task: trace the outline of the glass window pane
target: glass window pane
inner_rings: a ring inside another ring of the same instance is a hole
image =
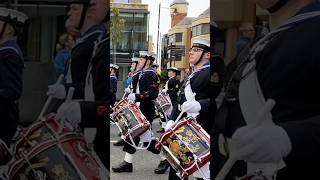
[[[182,42],[182,33],[177,33],[175,34],[176,42]]]

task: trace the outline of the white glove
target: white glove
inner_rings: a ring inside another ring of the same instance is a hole
[[[194,100],[192,101],[187,101],[183,103],[181,107],[182,111],[183,111],[187,113],[197,113],[201,110],[201,106],[199,102]]]
[[[133,93],[132,93],[128,95],[128,100],[130,100],[134,102],[135,102],[136,98],[135,94]]]
[[[48,88],[48,90],[46,94],[49,96],[51,96],[58,99],[65,99],[66,95],[66,91],[64,86],[61,84],[52,84],[54,85],[49,85]]]
[[[175,122],[173,120],[169,120],[166,125],[165,127],[165,131],[166,131],[171,128],[174,124]]]
[[[257,163],[264,163],[279,162],[291,152],[291,142],[286,132],[282,127],[273,124],[268,125],[258,126],[245,126],[240,128],[236,130],[232,137],[234,144],[234,148],[236,151],[237,158],[248,162]]]
[[[162,89],[161,93],[162,92],[163,93],[167,93],[167,89]]]
[[[126,89],[125,87],[125,93],[130,94],[131,93],[131,89],[127,87]]]
[[[57,111],[57,115],[56,118],[58,119],[62,119],[62,120],[66,119],[74,128],[78,127],[78,123],[82,122],[81,121],[81,108],[79,103],[77,102],[71,102],[67,103],[64,103],[59,107]]]

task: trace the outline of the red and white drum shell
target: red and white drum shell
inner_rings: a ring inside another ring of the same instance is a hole
[[[127,98],[124,98],[115,106],[114,111],[111,117],[114,121],[122,134],[125,141],[131,144],[133,143],[130,137],[134,140],[144,133],[148,130],[150,130],[150,124],[135,103],[129,102]]]
[[[59,123],[55,118],[55,114],[50,114],[46,121],[38,121],[33,124],[25,131],[20,136],[20,138],[17,142],[14,149],[14,160],[8,163],[8,177],[13,180],[30,179],[36,179],[57,180],[62,179],[67,180],[71,179],[78,180],[82,180],[86,179],[91,180],[109,179],[108,174],[105,168],[98,158],[89,147],[82,134],[70,131],[67,127]]]
[[[160,93],[156,99],[155,102],[156,110],[157,108],[158,112],[164,112],[166,115],[170,115],[172,111],[172,104],[169,94],[165,93]]]
[[[206,131],[191,117],[187,117],[175,122],[173,126],[161,135],[157,147],[161,152],[167,159],[171,165],[179,174],[180,178],[185,178],[191,175],[200,168],[210,161],[210,137]]]

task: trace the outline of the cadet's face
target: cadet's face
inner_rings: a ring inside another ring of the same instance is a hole
[[[69,18],[68,19],[66,23],[66,27],[78,28],[77,27],[79,26],[81,18],[83,6],[82,4],[71,4],[70,7],[70,9],[68,13]]]
[[[90,7],[88,9],[88,18],[92,19],[94,22],[98,23],[102,22],[107,14],[108,9],[108,5],[106,0],[91,0],[90,3]]]
[[[279,0],[255,0],[256,4],[258,5],[263,9],[267,9],[271,7],[276,4]]]
[[[193,65],[199,60],[203,51],[203,50],[202,48],[194,47],[190,49],[189,54],[189,63]]]
[[[138,63],[137,68],[142,68],[146,62],[146,59],[144,58],[139,58],[139,59]]]
[[[130,70],[133,71],[135,68],[137,64],[136,63],[132,63],[131,66]]]
[[[168,76],[169,78],[174,76],[174,72],[170,70],[168,72]]]

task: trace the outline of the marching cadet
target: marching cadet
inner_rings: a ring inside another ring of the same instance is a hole
[[[77,41],[71,52],[71,58],[65,72],[65,84],[56,84],[48,86],[48,90],[47,95],[59,99],[65,99],[67,91],[69,87],[75,87],[75,92],[73,98],[76,99],[84,99],[84,91],[86,74],[83,72],[87,72],[88,65],[91,58],[94,46],[94,43],[102,33],[106,31],[105,27],[98,18],[102,15],[94,16],[96,15],[88,15],[89,10],[93,8],[91,6],[98,3],[94,2],[90,2],[90,0],[70,0],[70,10],[68,13],[69,17],[66,24],[67,28],[77,28],[80,32],[80,37]],[[97,2],[105,3],[105,1],[98,0]],[[104,7],[99,7],[99,9],[107,9]]]
[[[171,67],[169,68],[168,69],[168,75],[169,79],[167,81],[163,90],[161,91],[164,93],[168,93],[169,96],[171,101],[173,107],[176,104],[177,100],[178,93],[180,86],[180,82],[177,77],[177,75],[179,72],[179,70],[175,67]],[[161,156],[161,160],[158,166],[154,171],[157,174],[164,174],[166,171],[170,166],[167,160]],[[171,114],[166,114],[162,115],[167,117],[161,118],[160,117],[161,126],[162,126],[157,132],[162,133],[160,132],[164,132],[166,124],[167,118]]]
[[[111,95],[109,91],[109,78],[106,78],[106,69],[109,65],[110,54],[107,51],[110,47],[109,33],[105,30],[109,20],[108,13],[107,2],[103,0],[91,0],[90,2],[89,15],[96,19],[94,21],[100,22],[104,27],[105,31],[101,33],[95,42],[92,43],[94,44],[92,56],[89,60],[89,63],[85,75],[85,85],[83,88],[84,100],[67,102],[63,103],[59,108],[57,112],[57,118],[64,118],[76,128],[78,126],[86,132],[86,128],[88,130],[96,129],[96,131],[90,131],[87,138],[89,142],[93,140],[93,147],[100,159],[108,170],[110,166],[109,159],[109,153],[110,149],[108,144],[109,134],[110,131],[108,123],[106,120],[108,116],[110,104]],[[78,90],[75,87],[75,92]]]
[[[110,92],[112,95],[111,106],[115,106],[114,105],[116,101],[117,85],[117,72],[119,68],[119,66],[114,64],[110,64]]]
[[[137,103],[141,111],[146,118],[150,122],[151,126],[155,113],[155,106],[153,100],[155,100],[158,95],[159,89],[159,78],[154,70],[151,66],[155,59],[155,57],[151,55],[146,52],[140,52],[140,57],[139,62],[137,66],[137,71],[142,70],[141,74],[139,76],[138,80],[135,85],[136,77],[133,81],[135,88],[132,93],[128,95],[128,99],[132,101]],[[112,167],[113,172],[133,172],[133,155],[137,150],[126,142],[123,149],[126,153],[123,162],[116,166]],[[155,148],[156,141],[155,139],[151,139],[151,143],[147,149],[153,153],[157,154],[161,153]],[[152,132],[148,131],[139,137],[141,138],[137,138],[136,143],[139,143],[140,139],[144,143],[144,141],[149,141],[150,139],[144,138],[150,135],[151,137]]]
[[[180,82],[177,78],[177,73],[178,75],[179,71],[176,67],[171,67],[167,69],[168,76],[169,78],[166,83],[164,89],[161,91],[164,93],[168,93],[169,96],[171,101],[172,105],[175,105],[177,100],[178,93],[180,86]],[[162,127],[156,132],[164,132],[164,128],[166,124],[166,119],[168,118],[162,118],[160,119],[162,122]],[[169,116],[170,114],[166,115]]]
[[[320,57],[319,53],[320,29],[320,2],[313,0],[278,0],[272,1],[256,0],[257,5],[270,12],[269,20],[271,31],[255,43],[245,57],[237,60],[239,63],[230,76],[225,87],[225,95],[223,103],[216,113],[215,126],[220,133],[219,143],[220,147],[215,146],[217,154],[212,169],[219,169],[213,175],[217,175],[216,179],[234,179],[234,177],[253,176],[263,179],[275,179],[279,180],[298,179],[320,179],[318,164],[320,160],[320,133],[320,98],[319,94],[320,88],[317,84],[319,77],[319,63]],[[221,169],[227,158],[230,158],[225,166]],[[234,151],[227,151],[233,147]]]
[[[132,61],[130,71],[133,72],[132,81],[131,80],[131,85],[125,89],[125,93],[128,94],[129,94],[135,90],[137,86],[138,81],[140,74],[142,71],[142,69],[141,68],[137,68],[138,62],[139,62],[139,58],[132,58]],[[122,139],[121,139],[116,142],[113,143],[114,146],[123,146],[125,143],[126,142]],[[144,57],[142,53],[140,53],[140,57]]]
[[[190,59],[189,61],[190,65],[193,69],[191,74],[187,78],[185,82],[181,86],[177,102],[178,106],[175,106],[170,118],[174,120],[177,118],[180,111],[187,113],[187,116],[196,116],[197,121],[205,131],[209,132],[212,126],[210,128],[210,124],[212,124],[209,114],[210,114],[210,62],[211,59],[210,40],[201,38],[195,38],[192,43],[192,47],[189,52]],[[201,173],[194,172],[194,176],[200,178],[209,179],[210,174],[208,165],[201,168],[203,173],[206,177],[201,176]],[[180,179],[173,168],[170,168],[169,176],[169,180]],[[171,120],[167,123],[166,130],[171,126],[173,121]]]
[[[24,65],[24,61],[22,52],[19,46],[16,41],[17,37],[23,30],[24,25],[28,17],[24,14],[18,11],[12,9],[4,8],[0,8],[0,110],[1,116],[0,137],[9,147],[11,139],[16,131],[19,121],[19,114],[18,105],[17,101],[20,99],[22,92],[22,77]]]

